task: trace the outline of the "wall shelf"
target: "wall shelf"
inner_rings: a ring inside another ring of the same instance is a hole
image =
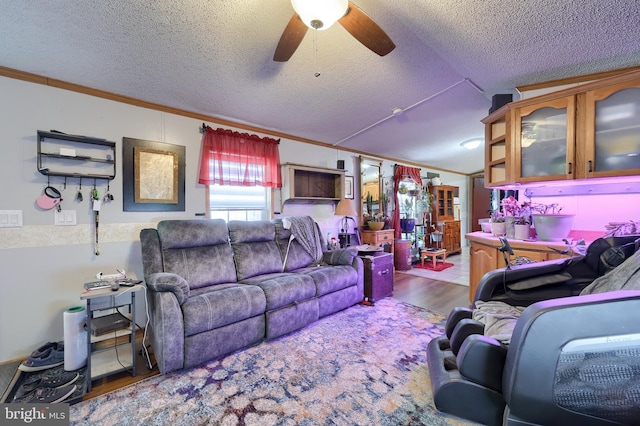
[[[290,202],[303,202],[307,203],[328,202],[332,203],[340,200],[344,195],[344,170],[308,166],[290,163],[282,164],[282,169],[283,185],[281,190],[282,204]]]
[[[37,168],[40,173],[46,176],[113,180],[116,174],[116,143],[99,138],[67,134],[58,132],[50,132],[37,130]]]

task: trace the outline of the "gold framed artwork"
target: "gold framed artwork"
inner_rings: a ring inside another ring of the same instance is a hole
[[[168,151],[144,148],[145,147],[134,147],[134,199],[136,203],[168,203],[173,204],[178,202],[178,157],[177,153]]]
[[[184,193],[185,189],[184,176],[185,147],[166,143],[129,138],[123,138],[123,193],[124,211],[184,211]]]

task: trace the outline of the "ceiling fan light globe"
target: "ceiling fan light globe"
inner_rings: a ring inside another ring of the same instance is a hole
[[[325,30],[332,26],[335,22],[344,16],[348,8],[348,0],[291,0],[293,8],[307,26],[313,29],[321,30]]]

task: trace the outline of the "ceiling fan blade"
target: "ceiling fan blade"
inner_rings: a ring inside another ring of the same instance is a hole
[[[365,46],[380,56],[384,56],[391,52],[395,47],[395,45],[386,33],[363,11],[357,6],[349,1],[348,11],[338,22],[355,38]]]
[[[295,13],[285,28],[274,53],[273,60],[279,62],[284,62],[288,61],[300,44],[305,35],[308,28],[300,18],[299,15]]]

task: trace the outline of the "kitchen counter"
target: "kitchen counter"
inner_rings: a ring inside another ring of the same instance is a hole
[[[501,245],[500,240],[489,233],[479,232],[472,232],[464,236],[470,243],[470,262],[469,299],[473,302],[479,280],[489,271],[504,267],[505,263],[502,254],[498,249]],[[526,257],[535,261],[543,261],[557,259],[570,256],[570,253],[563,254],[558,252],[567,250],[567,245],[562,241],[517,240],[509,239],[510,244],[514,252],[514,256]],[[585,231],[571,231],[568,240],[576,240],[583,238],[588,245],[596,239],[602,236],[605,232]]]

